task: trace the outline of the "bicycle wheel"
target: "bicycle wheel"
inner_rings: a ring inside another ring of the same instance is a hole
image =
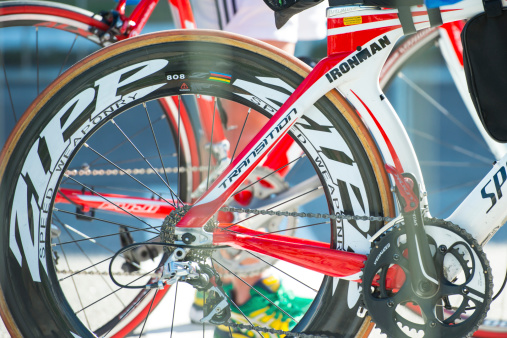
[[[58,3],[39,1],[2,1],[0,5],[0,95],[3,99],[0,107],[4,130],[0,131],[0,146],[4,144],[5,138],[4,131],[8,134],[27,107],[46,86],[60,74],[78,60],[104,46],[112,43],[115,39],[107,40],[101,38],[108,28],[100,16],[79,8]],[[196,109],[183,109],[178,113],[178,102],[163,97],[159,101],[163,110],[157,110],[157,115],[152,117],[154,126],[176,129],[179,122],[181,142],[185,146],[181,148],[180,167],[199,167],[198,136],[194,131],[192,114]],[[108,322],[98,332],[106,330],[111,325],[127,334],[139,324],[139,318],[133,315],[136,311],[141,312],[155,306],[148,302],[142,301],[132,303],[124,302],[125,308],[107,318]],[[200,181],[200,174],[196,171],[191,174],[180,175],[181,185],[186,191],[181,194],[186,199]],[[86,169],[91,175],[96,171],[95,162],[89,162]],[[192,102],[181,102],[182,106],[194,107]],[[146,135],[146,131],[138,130],[139,135]],[[157,300],[162,299],[163,293],[158,294]],[[121,325],[117,325],[121,316]]]
[[[157,201],[145,205],[170,209],[172,204],[184,203],[179,177],[189,170],[161,170],[159,175],[143,176],[141,185],[137,174],[115,176],[114,180],[100,176],[74,176],[83,163],[100,156],[104,170],[122,171],[122,159],[130,152],[136,153],[145,164],[141,169],[170,166],[158,154],[179,153],[178,129],[171,129],[172,136],[151,127],[152,140],[139,143],[131,135],[132,124],[150,123],[145,114],[152,114],[153,101],[160,97],[186,95],[210,95],[223,107],[243,105],[228,114],[244,115],[244,125],[229,126],[228,130],[242,130],[235,142],[244,137],[256,126],[252,121],[262,124],[288,96],[308,71],[305,65],[259,42],[228,34],[206,31],[180,32],[174,31],[143,36],[103,49],[77,64],[54,83],[31,106],[18,125],[2,155],[0,171],[0,197],[6,202],[0,210],[2,219],[7,220],[2,228],[0,259],[8,263],[1,266],[0,279],[3,315],[16,333],[32,336],[90,336],[111,310],[114,294],[121,292],[121,298],[135,301],[140,291],[128,289],[102,290],[103,286],[90,285],[87,276],[106,273],[100,262],[108,264],[115,252],[122,248],[122,243],[103,242],[109,234],[116,238],[121,231],[135,237],[136,243],[156,239],[163,220],[147,221],[143,210],[129,205],[130,197],[144,201],[154,195]],[[290,134],[299,147],[293,151],[301,155],[293,162],[278,194],[255,194],[255,186],[270,186],[270,180],[258,173],[242,191],[250,191],[253,198],[232,198],[228,206],[242,205],[250,208],[298,211],[310,210],[314,213],[368,215],[391,215],[394,209],[387,176],[375,144],[353,110],[336,91],[320,99]],[[294,331],[332,334],[336,336],[363,336],[369,332],[369,320],[357,316],[359,294],[357,284],[314,274],[298,267],[277,262],[268,267],[288,284],[304,282],[310,288],[298,286],[293,289],[312,302],[307,311],[297,316],[291,326]],[[325,222],[305,218],[300,220],[294,235],[328,241],[332,247],[367,253],[371,247],[365,236],[373,234],[382,223],[374,221]],[[142,286],[159,278],[159,264],[165,260],[163,252],[155,252],[145,245],[146,256],[133,273],[121,268],[133,261],[127,253],[112,262],[111,274],[126,286]],[[169,288],[175,303],[164,309],[164,319],[176,334],[190,328],[185,318],[185,301],[193,298],[183,291],[188,285],[180,282]],[[241,213],[226,213],[218,216],[268,230],[274,222],[278,232],[294,226],[285,216],[250,218]],[[105,205],[85,219],[93,221],[83,225],[75,211],[77,203],[69,204],[70,189],[82,190],[81,195]],[[67,249],[77,243],[71,237],[63,238],[67,225],[80,234],[81,248]],[[147,191],[125,194],[122,189],[134,186]],[[78,268],[69,272],[65,261],[77,261]],[[153,291],[143,297],[154,303]],[[147,312],[142,328],[150,325]],[[113,204],[115,198],[124,199],[124,204]],[[211,73],[224,75],[218,82]],[[214,163],[208,158],[208,174]],[[55,231],[45,231],[50,224]],[[304,228],[319,229],[309,233]],[[196,331],[206,331],[201,325]]]
[[[108,28],[100,15],[95,15],[91,12],[63,4],[40,1],[1,1],[0,6],[0,81],[1,109],[4,129],[0,134],[0,145],[4,144],[8,134],[21,115],[41,91],[62,72],[80,59],[105,45],[110,44],[110,41],[101,42],[100,38]]]

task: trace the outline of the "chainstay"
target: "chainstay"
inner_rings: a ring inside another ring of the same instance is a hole
[[[229,322],[222,325],[238,329],[254,331],[275,334],[284,335],[288,337],[319,338],[332,337],[322,334],[314,334],[302,333],[278,330],[256,326],[243,324],[238,324]],[[381,217],[358,216],[344,215],[312,214],[304,213],[288,213],[291,215],[284,215],[285,216],[301,216],[291,214],[305,214],[301,217],[310,217],[334,219],[345,219],[383,221],[390,221],[395,218]],[[451,223],[442,219],[425,217],[424,222],[430,224],[446,224]],[[224,208],[222,209],[230,209],[222,211],[230,211],[251,213],[252,209],[234,208]],[[254,210],[259,212],[264,211],[268,215],[272,215],[283,216],[278,212],[263,210]]]

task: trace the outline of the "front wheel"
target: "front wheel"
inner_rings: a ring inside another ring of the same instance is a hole
[[[141,299],[138,287],[160,280],[161,265],[167,260],[167,254],[149,243],[159,242],[163,219],[172,210],[192,202],[191,191],[181,178],[197,170],[208,187],[218,166],[210,157],[201,161],[205,168],[182,167],[180,159],[182,144],[179,129],[160,130],[150,122],[154,100],[164,97],[207,96],[216,103],[214,113],[227,116],[227,134],[233,157],[296,88],[308,71],[299,61],[250,39],[217,32],[196,31],[183,33],[175,31],[145,35],[101,50],[73,67],[47,89],[31,106],[10,138],[0,160],[1,236],[0,296],[2,315],[13,335],[34,336],[114,336],[115,324],[105,328],[104,320]],[[342,97],[334,91],[321,98],[291,130],[290,162],[275,168],[259,167],[226,205],[252,209],[354,215],[391,216],[393,205],[380,155],[360,120]],[[220,272],[230,296],[240,291],[233,286],[251,279],[254,287],[269,274],[283,281],[288,294],[273,307],[261,301],[246,315],[243,305],[231,304],[234,321],[249,322],[260,310],[263,315],[257,325],[273,328],[272,314],[285,322],[283,330],[349,337],[367,334],[368,320],[358,317],[359,289],[357,285],[317,274],[282,262],[252,256],[235,260],[241,254],[233,250],[221,250],[211,256],[202,253],[194,258]],[[300,217],[295,220],[287,216],[251,217],[239,212],[220,212],[217,218],[269,232],[287,232],[293,236],[324,241],[334,248],[362,253],[370,251],[367,235],[372,235],[382,224],[376,221],[325,221]],[[186,315],[193,298],[193,290],[188,284],[179,282],[170,288],[171,305],[164,309],[167,326],[174,334],[193,329]],[[124,171],[125,161],[133,154],[140,158],[138,171]],[[92,161],[104,167],[95,175],[87,174],[86,165]],[[114,255],[131,243],[143,243],[138,250]],[[151,325],[147,311],[136,315],[144,317],[140,330],[145,330]],[[142,293],[142,298],[155,302],[157,291]],[[216,254],[231,265],[216,267]],[[142,125],[146,125],[149,137],[137,137]],[[200,334],[213,326],[193,328]],[[125,287],[113,285],[111,278]],[[302,300],[305,306],[296,306]]]

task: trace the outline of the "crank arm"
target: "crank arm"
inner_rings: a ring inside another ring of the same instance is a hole
[[[401,205],[401,212],[406,226],[409,268],[410,272],[413,276],[412,281],[412,287],[415,292],[421,296],[430,296],[434,294],[438,288],[439,283],[436,270],[429,246],[428,238],[425,231],[423,219],[419,201],[419,191],[416,179],[413,175],[406,173],[401,173],[394,167],[386,165],[386,169],[394,178],[396,189],[396,195]]]

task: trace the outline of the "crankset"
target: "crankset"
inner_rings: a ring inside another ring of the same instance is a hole
[[[362,287],[362,296],[367,310],[378,328],[389,337],[468,337],[477,329],[485,317],[491,303],[492,289],[492,277],[488,260],[476,240],[464,230],[449,222],[433,220],[424,224],[419,204],[419,194],[417,184],[413,176],[399,173],[392,167],[387,170],[393,175],[404,221],[381,238],[371,250],[363,270]]]

